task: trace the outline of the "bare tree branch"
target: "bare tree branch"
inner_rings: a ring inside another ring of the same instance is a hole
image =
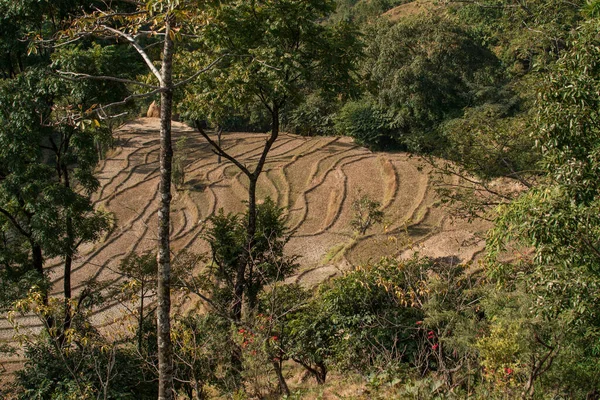
[[[96,111],[96,112],[100,111],[104,112],[104,109],[115,106],[124,105],[131,100],[139,98],[142,98],[149,97],[155,94],[159,93],[163,90],[161,87],[150,92],[138,94],[134,94],[129,96],[122,100],[117,102],[110,103],[106,105],[99,106],[99,107]]]
[[[206,72],[211,69],[219,62],[223,59],[227,57],[231,56],[231,54],[226,54],[219,57],[213,61],[205,67],[199,70],[195,73],[189,77],[173,85],[173,89],[177,88],[186,84],[192,81],[198,77],[200,75],[205,72]]]
[[[253,174],[249,170],[249,169],[242,164],[232,156],[228,154],[225,150],[210,138],[204,130],[200,125],[199,121],[194,121],[194,124],[199,133],[204,137],[213,148],[217,154],[219,154],[234,164],[245,174],[250,178]]]
[[[155,76],[158,80],[161,87],[165,86],[162,76],[160,72],[153,63],[149,56],[144,50],[136,41],[134,37],[128,34],[117,29],[115,29],[106,25],[101,25],[101,27],[107,31],[124,38],[132,45],[141,56],[144,60],[151,71]]]
[[[62,78],[74,81],[78,81],[87,79],[92,80],[100,80],[111,81],[128,84],[136,85],[152,89],[160,89],[159,87],[141,82],[133,80],[121,78],[110,76],[101,76],[91,75],[87,74],[68,71],[56,70],[57,74],[59,74]]]

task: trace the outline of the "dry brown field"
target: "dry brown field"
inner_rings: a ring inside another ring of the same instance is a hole
[[[483,221],[472,223],[451,217],[436,195],[429,176],[430,167],[417,158],[405,153],[382,153],[372,152],[353,143],[352,139],[344,137],[302,137],[283,133],[275,143],[259,183],[258,196],[259,202],[269,196],[285,211],[286,223],[294,234],[286,248],[289,254],[299,255],[300,269],[288,280],[310,286],[339,274],[357,265],[375,261],[385,256],[404,258],[416,253],[432,257],[457,257],[462,262],[474,261],[484,248],[484,234],[488,226]],[[143,118],[129,123],[118,131],[118,145],[98,167],[97,175],[102,187],[92,196],[96,207],[114,214],[116,227],[100,241],[81,248],[74,265],[72,278],[74,290],[80,290],[91,277],[103,282],[123,279],[115,272],[121,260],[127,253],[153,250],[156,245],[159,172],[158,159],[159,152],[158,119]],[[184,249],[200,253],[209,251],[203,236],[207,226],[207,219],[221,208],[226,212],[242,213],[247,196],[245,176],[231,163],[223,161],[220,165],[208,145],[197,132],[183,124],[173,122],[174,143],[185,138],[185,184],[174,192],[172,207],[172,244],[174,252]],[[362,193],[379,202],[385,214],[385,223],[374,227],[362,236],[357,236],[349,225],[353,215],[352,202]],[[252,133],[224,133],[223,147],[249,167],[256,163],[267,135]],[[101,326],[113,326],[124,311],[109,299],[106,305],[95,314],[95,322]],[[47,268],[55,285],[55,294],[60,294],[61,280],[60,261],[48,262]],[[0,339],[10,342],[13,330],[4,317],[0,322]],[[18,320],[25,330],[35,331],[40,326],[35,317],[23,317]],[[2,362],[6,373],[22,364],[21,356],[17,355]],[[185,302],[178,302],[174,312],[183,312],[187,308]]]

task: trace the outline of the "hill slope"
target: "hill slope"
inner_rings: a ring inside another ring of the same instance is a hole
[[[323,137],[309,138],[283,134],[274,145],[259,184],[258,195],[259,201],[269,196],[286,210],[287,225],[295,232],[287,247],[288,253],[300,255],[301,269],[290,280],[312,285],[353,266],[386,256],[408,257],[416,251],[432,257],[457,257],[462,261],[472,260],[485,244],[481,236],[487,226],[483,223],[469,224],[451,219],[438,202],[429,181],[428,167],[404,153],[374,153],[353,143],[351,139],[343,137]],[[130,252],[141,252],[154,249],[157,237],[159,127],[157,119],[141,119],[125,125],[118,133],[118,147],[97,169],[102,188],[93,197],[96,206],[113,213],[117,222],[116,227],[102,242],[82,248],[73,267],[73,289],[79,291],[90,277],[103,281],[119,279],[115,271],[122,258]],[[187,249],[196,252],[208,252],[208,247],[202,236],[209,216],[221,208],[226,212],[243,212],[247,195],[245,177],[229,162],[218,164],[216,158],[199,134],[183,124],[173,122],[174,142],[185,137],[186,167],[186,184],[174,193],[172,208],[172,241],[174,250]],[[385,224],[373,228],[361,237],[356,237],[350,226],[352,203],[361,193],[368,194],[371,198],[380,202],[385,213]],[[226,133],[222,142],[227,151],[249,165],[256,162],[266,138],[264,134]],[[95,317],[98,324],[110,326],[122,310],[110,303]],[[61,264],[57,261],[48,265],[58,293],[60,289]],[[0,325],[0,338],[10,340],[12,330],[4,320]],[[21,319],[20,323],[35,329],[39,322],[33,317]]]

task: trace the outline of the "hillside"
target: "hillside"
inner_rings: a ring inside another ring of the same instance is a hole
[[[482,249],[485,223],[470,224],[450,218],[440,206],[428,177],[429,168],[416,158],[404,153],[374,153],[353,143],[351,139],[343,137],[322,137],[310,138],[284,134],[278,139],[271,152],[258,191],[259,200],[269,196],[286,210],[287,225],[294,233],[287,247],[288,253],[300,255],[300,270],[289,280],[312,285],[359,264],[385,256],[408,257],[416,251],[424,255],[435,257],[457,256],[461,261],[472,260]],[[102,187],[93,197],[96,207],[111,212],[116,220],[116,228],[100,242],[82,249],[75,262],[72,277],[74,290],[80,290],[87,281],[94,278],[101,282],[119,279],[115,271],[121,259],[131,252],[141,252],[153,249],[156,241],[158,180],[158,119],[140,119],[120,128],[117,148],[99,166],[96,172]],[[216,157],[198,134],[184,124],[173,122],[174,142],[185,137],[187,159],[185,185],[175,192],[172,210],[172,237],[174,251],[185,249],[196,252],[208,252],[208,245],[202,238],[207,218],[221,208],[226,212],[243,212],[246,193],[244,177],[230,162],[217,163]],[[380,202],[385,213],[385,223],[370,230],[363,237],[356,237],[349,224],[352,217],[351,203],[359,196],[359,191]],[[228,151],[248,164],[255,162],[265,139],[263,134],[243,133],[225,133],[223,144]],[[95,318],[100,325],[111,324],[121,311],[111,303]],[[59,262],[48,265],[57,292],[61,286]],[[1,325],[0,335],[5,341],[11,337],[12,330],[5,321]],[[39,325],[35,317],[19,321],[26,326],[33,327]]]
[[[339,0],[203,2],[142,0],[113,2],[72,1],[64,2],[3,2],[0,29],[0,221],[0,399],[229,399],[548,398],[600,400],[600,179],[600,124],[600,1],[438,2],[431,0]],[[222,146],[229,161],[218,162],[207,135],[178,122],[173,122],[174,159],[158,158],[171,134],[170,119],[175,114],[225,129]],[[378,223],[363,227],[355,219],[367,207]],[[153,117],[120,122],[149,108]],[[162,186],[170,167],[174,186]]]
[[[295,279],[306,281],[316,273],[315,282],[333,274],[342,269],[388,255],[402,255],[419,246],[421,253],[435,257],[456,255],[463,261],[471,260],[484,242],[474,240],[483,227],[450,219],[438,204],[429,180],[427,166],[407,154],[374,153],[353,143],[350,138],[326,137],[309,138],[284,134],[277,141],[270,153],[265,171],[259,184],[258,200],[269,197],[286,210],[287,225],[294,234],[287,248],[288,253],[300,255],[301,272]],[[122,146],[100,166],[98,174],[103,188],[93,197],[96,205],[113,213],[118,221],[116,230],[102,243],[81,257],[81,263],[103,266],[92,273],[100,276],[123,255],[133,251],[141,252],[153,248],[158,181],[158,120],[144,119],[125,126],[119,135]],[[174,142],[184,137],[187,156],[185,183],[174,195],[172,225],[174,250],[185,249],[204,253],[209,249],[202,236],[207,218],[221,208],[226,212],[242,213],[247,194],[245,179],[235,166],[225,161],[220,164],[198,134],[184,124],[174,123]],[[352,216],[351,203],[358,197],[359,191],[380,202],[385,213],[385,226],[377,226],[357,239],[350,226]],[[257,160],[265,138],[262,134],[242,133],[225,133],[223,144],[229,152],[250,165]],[[82,272],[79,281],[84,280],[91,272]],[[465,246],[469,240],[478,243]]]

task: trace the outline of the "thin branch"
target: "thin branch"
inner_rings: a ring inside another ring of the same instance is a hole
[[[148,97],[161,92],[163,90],[161,87],[150,92],[139,94],[135,94],[131,95],[120,101],[107,104],[108,105],[99,106],[99,108],[95,111],[97,112],[101,111],[104,112],[104,109],[115,106],[124,105],[130,101],[131,100],[139,98],[143,98]]]
[[[257,180],[263,168],[266,161],[266,158],[272,146],[276,140],[278,136],[279,132],[279,127],[274,126],[268,139],[265,144],[264,148],[258,163],[253,174],[254,178]],[[273,105],[274,114],[279,112],[277,105]]]
[[[100,19],[104,20],[108,20],[116,18],[125,18],[130,17],[147,14],[148,12],[145,10],[141,10],[130,12],[108,12],[97,7],[94,7],[94,11],[95,10],[97,14],[100,14]]]
[[[252,61],[256,62],[270,69],[272,69],[281,72],[284,70],[281,68],[270,65],[265,62],[260,60],[253,57]]]
[[[22,228],[18,222],[15,217],[6,210],[5,209],[0,207],[0,213],[2,213],[5,217],[9,219],[12,224],[22,235],[26,237],[31,238],[31,233],[29,233]]]
[[[506,158],[502,157],[502,161],[505,166],[510,169],[511,173],[512,174],[507,174],[507,177],[512,177],[518,181],[529,189],[530,189],[534,186],[528,181],[524,179],[518,171],[515,171],[515,170]]]
[[[106,25],[101,25],[102,28],[114,34],[122,37],[129,41],[130,43],[142,57],[151,71],[159,81],[160,85],[164,87],[164,82],[162,76],[160,72],[154,65],[152,61],[148,55],[140,45],[136,41],[134,37],[126,33],[108,26]]]
[[[81,73],[66,71],[56,70],[57,74],[63,78],[68,80],[77,81],[88,79],[91,80],[98,80],[111,81],[128,84],[136,85],[147,88],[154,89],[158,89],[159,87],[141,82],[133,80],[121,78],[110,76],[98,76]],[[68,77],[70,76],[75,78]]]
[[[487,185],[485,183],[472,178],[467,177],[465,174],[461,173],[449,168],[443,169],[439,167],[434,163],[426,159],[423,160],[428,163],[439,171],[444,174],[448,174],[453,175],[466,181],[474,185],[484,188],[486,192],[507,200],[512,200],[512,198],[499,192],[492,189]]]
[[[192,81],[202,74],[213,68],[216,64],[226,57],[228,57],[232,55],[230,54],[226,54],[219,57],[206,66],[189,77],[173,85],[173,89],[177,88],[186,84]]]
[[[114,119],[125,116],[129,114],[129,112],[123,112],[118,114],[112,115],[108,115],[102,109],[102,111],[104,115],[100,115],[97,113],[98,116],[100,120],[107,120]]]
[[[163,32],[150,31],[142,30],[138,30],[138,37],[139,35],[154,36],[165,36],[165,33]]]
[[[162,40],[146,45],[144,48],[145,51],[150,48],[158,46],[163,46],[164,44],[164,40]]]
[[[242,164],[232,156],[223,150],[221,146],[220,146],[210,138],[202,128],[199,123],[199,121],[194,121],[194,124],[199,133],[203,136],[214,149],[217,154],[219,154],[230,161],[234,164],[245,174],[250,178],[253,174]]]
[[[597,247],[593,245],[589,239],[581,232],[579,232],[579,236],[583,243],[588,246],[591,251],[592,249],[592,251],[596,257],[600,259],[600,251]]]
[[[85,34],[79,34],[74,37],[74,38],[54,45],[55,49],[56,48],[68,45],[75,42],[79,40],[83,37],[88,36]]]

